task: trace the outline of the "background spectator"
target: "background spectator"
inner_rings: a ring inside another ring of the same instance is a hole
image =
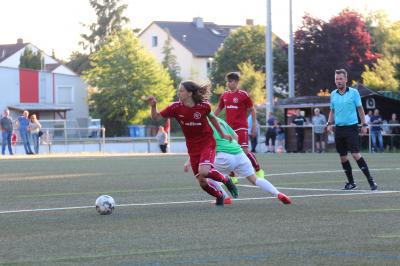
[[[9,110],[7,109],[4,110],[4,115],[1,119],[0,121],[0,125],[2,132],[2,155],[5,155],[5,148],[7,144],[8,150],[10,155],[13,155],[11,144],[11,139],[13,131],[13,122],[10,116],[9,115]]]
[[[373,152],[377,152],[378,151],[377,144],[377,140],[379,147],[379,151],[383,152],[384,148],[383,148],[382,125],[383,121],[378,109],[375,109],[370,121],[371,127],[371,138],[373,150]]]
[[[320,113],[320,109],[315,107],[314,111],[314,115],[312,118],[312,123],[314,126],[314,134],[315,138],[316,150],[319,154],[320,153],[325,150],[325,139],[324,134],[326,122],[326,117],[322,114]]]
[[[297,127],[295,128],[296,136],[297,148],[297,152],[305,152],[303,151],[304,137],[304,126],[306,122],[306,120],[300,110],[301,109],[297,109],[296,112],[296,114],[293,119],[291,125],[296,125]]]
[[[271,111],[269,114],[269,117],[267,123],[268,127],[266,131],[265,145],[266,145],[267,152],[275,152],[276,131],[276,125],[277,121],[275,117]]]
[[[42,126],[41,125],[37,119],[36,115],[32,113],[31,118],[29,125],[29,129],[32,137],[34,149],[35,153],[38,154],[39,152],[39,133]]]
[[[258,144],[258,137],[259,125],[257,119],[256,122],[256,134],[253,138],[252,131],[252,126],[253,120],[252,122],[252,117],[250,114],[248,117],[248,134],[250,137],[251,148],[251,152],[255,153],[256,152],[256,148]]]
[[[166,132],[163,126],[159,126],[159,128],[158,132],[156,136],[157,137],[159,146],[162,153],[166,153],[167,151],[168,141],[168,137]]]
[[[24,147],[26,154],[30,154],[28,155],[34,154],[32,151],[30,144],[30,139],[29,124],[30,122],[28,118],[29,114],[29,113],[26,109],[21,116],[20,115],[16,121],[17,128],[19,129],[20,136],[23,142]]]

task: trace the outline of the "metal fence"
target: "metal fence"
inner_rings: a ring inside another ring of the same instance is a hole
[[[373,125],[369,125],[367,134],[360,134],[360,146],[362,150],[366,150],[371,153],[376,152],[383,152],[387,151],[398,152],[400,151],[400,124],[386,124],[374,125],[381,128],[376,135],[373,129],[371,132],[371,127],[375,127]],[[303,152],[316,152],[315,126],[311,124],[308,124],[303,126],[285,125],[281,126],[285,135],[283,145],[282,143],[283,152],[296,152],[296,146],[297,142],[296,129],[300,128],[304,128],[304,148]],[[277,128],[273,126],[260,126],[258,130],[258,145],[267,146],[265,142],[268,128]],[[329,138],[329,134],[324,125],[324,131],[322,137],[328,150],[335,151],[334,137],[333,139]],[[383,151],[379,149],[378,145],[372,145],[375,143],[379,144],[379,140],[374,141],[375,135],[382,136]],[[265,152],[267,148],[263,147],[258,147],[258,152]],[[280,148],[275,141],[275,153]],[[269,145],[272,145],[271,141],[269,141]]]
[[[105,128],[96,129],[82,128],[68,128],[63,126],[50,127],[42,128],[43,134],[40,140],[40,154],[65,153],[100,152],[115,153],[156,153],[160,152],[157,139],[156,137],[117,137],[105,138]],[[400,124],[383,124],[381,132],[384,152],[400,152]],[[296,129],[300,126],[286,125],[282,125],[284,132],[284,137],[281,143],[275,142],[275,152],[296,152]],[[312,125],[304,125],[304,142],[304,152],[316,152],[315,145],[316,141],[315,136],[315,127]],[[186,148],[184,136],[170,137],[169,152],[180,153],[186,153]],[[373,136],[369,127],[368,134],[360,136],[361,149],[371,152],[380,151],[379,148],[373,149]],[[258,144],[255,152],[266,152],[265,134],[268,128],[274,128],[267,126],[260,126],[258,129]],[[335,151],[335,146],[334,142],[328,141],[328,136],[325,129],[323,136],[326,146],[327,151]],[[24,154],[24,149],[20,137],[18,136],[18,141],[13,147],[16,154]]]

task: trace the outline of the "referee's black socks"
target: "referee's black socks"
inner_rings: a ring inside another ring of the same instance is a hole
[[[369,182],[373,182],[373,178],[370,174],[367,164],[363,158],[362,156],[360,159],[356,161],[359,167],[366,177]]]
[[[354,184],[354,179],[352,173],[352,168],[348,159],[346,162],[342,162],[342,166],[347,177],[349,183]]]

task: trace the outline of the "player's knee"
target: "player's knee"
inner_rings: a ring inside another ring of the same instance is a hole
[[[256,185],[256,181],[257,177],[254,175],[250,175],[252,176],[248,176],[247,178],[251,184]]]

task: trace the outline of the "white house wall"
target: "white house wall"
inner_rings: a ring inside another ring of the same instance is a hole
[[[69,86],[73,87],[73,102],[69,105],[63,104],[71,107],[73,109],[67,112],[67,119],[72,120],[79,118],[88,118],[89,116],[87,96],[87,87],[83,80],[79,76],[75,76],[59,74],[54,74],[54,89],[55,93],[58,86]],[[14,68],[0,67],[0,109],[1,113],[6,107],[20,104],[20,82],[19,69]],[[39,72],[39,103],[53,104],[53,73],[45,72]],[[54,119],[53,115],[48,112],[41,112],[40,119]],[[11,115],[15,118],[17,114],[13,113]],[[57,95],[54,95],[55,100]]]
[[[0,67],[0,96],[1,94],[0,101],[0,113],[2,114],[4,109],[10,104],[13,103],[11,104],[19,103],[20,98],[19,81],[19,71],[15,69],[10,68]]]
[[[67,112],[67,119],[85,118],[89,117],[88,103],[87,94],[87,87],[81,78],[68,75],[56,74],[55,77],[55,82],[56,86],[55,90],[56,92],[55,99],[57,99],[57,88],[61,86],[72,86],[73,90],[73,102],[70,104],[64,104],[62,105],[71,106],[73,109]]]
[[[202,81],[207,78],[207,74],[206,59],[193,57],[192,53],[179,42],[171,37],[171,46],[174,48],[172,52],[176,56],[178,64],[180,68],[180,76],[184,79],[190,79],[198,81]],[[153,23],[143,32],[141,33],[140,37],[139,37],[144,48],[145,48],[154,55],[159,63],[161,63],[165,55],[162,53],[162,49],[168,37],[166,31],[154,23]],[[157,35],[158,41],[158,47],[152,47],[152,37]]]

